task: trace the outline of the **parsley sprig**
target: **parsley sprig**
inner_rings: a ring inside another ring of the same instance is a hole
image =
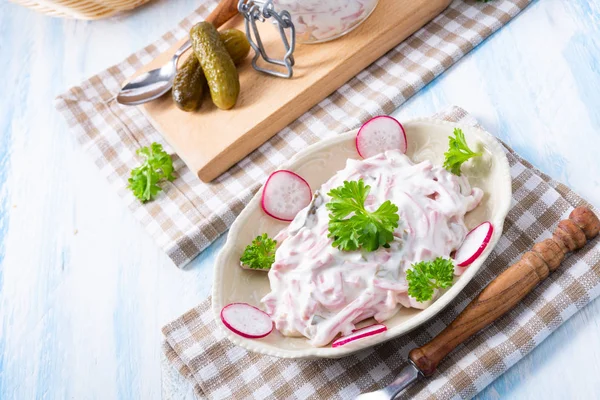
[[[256,237],[251,244],[246,247],[239,261],[245,266],[252,269],[261,269],[265,270],[269,269],[275,261],[275,252],[277,241],[270,238],[265,233]]]
[[[364,204],[371,187],[365,184],[361,178],[359,181],[344,181],[343,186],[331,190],[328,194],[332,200],[325,205],[330,212],[329,217],[329,237],[334,239],[333,246],[344,251],[350,251],[362,248],[367,251],[375,251],[381,246],[388,248],[390,242],[394,240],[393,233],[394,229],[398,227],[398,207],[388,200],[383,203],[376,211],[370,212],[365,209]]]
[[[422,261],[412,265],[412,269],[408,269],[406,275],[409,287],[408,294],[419,302],[423,302],[429,300],[433,297],[434,290],[440,288],[447,288],[453,284],[454,266],[451,260],[439,257],[432,261]]]
[[[161,144],[156,143],[152,143],[150,147],[144,147],[137,150],[138,156],[144,157],[144,163],[131,171],[128,187],[138,199],[144,202],[152,200],[162,190],[158,183],[165,179],[169,181],[174,180],[172,159],[163,149]]]
[[[473,152],[468,146],[462,130],[455,127],[454,132],[455,137],[449,136],[449,150],[444,154],[445,158],[444,164],[444,168],[456,175],[460,176],[461,172],[460,168],[463,163],[471,158],[482,155],[482,152]]]

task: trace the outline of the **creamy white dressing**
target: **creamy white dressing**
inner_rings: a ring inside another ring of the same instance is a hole
[[[307,43],[324,41],[329,39],[333,39],[350,30],[367,18],[375,7],[378,0],[274,0],[275,5],[279,11],[284,10],[289,11],[296,31],[296,36],[300,42]]]
[[[274,264],[268,274],[272,290],[262,300],[277,329],[286,336],[306,336],[314,346],[323,346],[331,342],[337,334],[348,335],[355,329],[355,324],[372,316],[379,322],[389,319],[402,307],[424,308],[429,304],[419,303],[407,295],[406,271],[412,264],[424,260],[431,260],[439,256],[448,257],[463,241],[468,231],[464,221],[465,214],[475,208],[481,200],[483,193],[479,188],[471,188],[466,177],[459,177],[428,161],[415,164],[406,156],[398,151],[390,151],[365,160],[348,160],[346,168],[338,172],[320,188],[314,202],[299,213],[291,224],[277,235],[278,247]],[[344,252],[332,247],[332,239],[328,238],[329,213],[324,204],[331,199],[326,195],[331,189],[342,185],[344,181],[361,180],[371,187],[365,206],[370,211],[375,211],[386,199],[398,206],[399,226],[394,232],[395,239],[388,248],[380,248],[374,252],[358,251]]]

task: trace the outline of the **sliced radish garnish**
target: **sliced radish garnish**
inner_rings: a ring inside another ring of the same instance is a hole
[[[402,125],[395,118],[388,116],[377,116],[366,122],[359,130],[356,137],[356,149],[361,157],[367,158],[389,150],[399,150],[404,154],[407,149],[407,141],[405,131]]]
[[[312,193],[309,185],[304,179],[295,173],[287,170],[279,170],[272,173],[269,177],[264,187],[262,195],[261,204],[263,209],[266,213],[274,218],[285,221],[292,221],[298,212],[310,204],[312,197]]]
[[[332,347],[339,347],[354,341],[381,333],[387,330],[387,326],[380,324],[375,324],[356,330],[351,334],[347,336],[342,337],[336,340],[332,343]]]
[[[246,338],[261,338],[267,336],[273,329],[273,323],[269,315],[257,308],[246,303],[233,303],[226,306],[221,310],[220,317],[225,326],[235,333]]]
[[[486,221],[475,228],[468,233],[464,241],[456,252],[454,257],[457,267],[465,267],[469,265],[478,258],[485,249],[490,240],[493,233],[493,225],[489,222]],[[455,275],[461,275],[465,268],[457,268],[455,271]]]

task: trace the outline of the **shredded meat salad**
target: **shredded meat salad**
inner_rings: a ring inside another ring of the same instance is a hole
[[[346,167],[337,173],[321,187],[312,203],[298,214],[292,222],[275,237],[279,244],[272,267],[268,274],[271,290],[262,300],[277,329],[286,336],[306,336],[313,346],[325,346],[339,333],[349,335],[359,321],[372,317],[379,322],[392,318],[401,307],[425,308],[430,303],[419,303],[408,295],[406,272],[415,262],[448,256],[460,246],[468,232],[463,216],[478,205],[483,195],[482,189],[471,187],[466,177],[459,177],[428,161],[416,164],[399,151],[389,151],[364,160],[348,160]],[[371,189],[365,207],[372,212],[387,199],[399,207],[399,224],[389,248],[380,248],[374,252],[358,251],[340,251],[332,246],[333,239],[328,238],[329,213],[325,206],[329,199],[326,193],[348,181],[362,179]]]
[[[274,0],[275,5],[279,11],[284,10],[290,12],[296,31],[297,38],[302,42],[312,42],[325,40],[334,38],[349,30],[366,19],[373,10],[377,4],[377,0]]]

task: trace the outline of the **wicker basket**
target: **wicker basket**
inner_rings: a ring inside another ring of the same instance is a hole
[[[130,10],[151,0],[10,0],[15,3],[52,16],[91,20],[108,17],[122,11]]]

